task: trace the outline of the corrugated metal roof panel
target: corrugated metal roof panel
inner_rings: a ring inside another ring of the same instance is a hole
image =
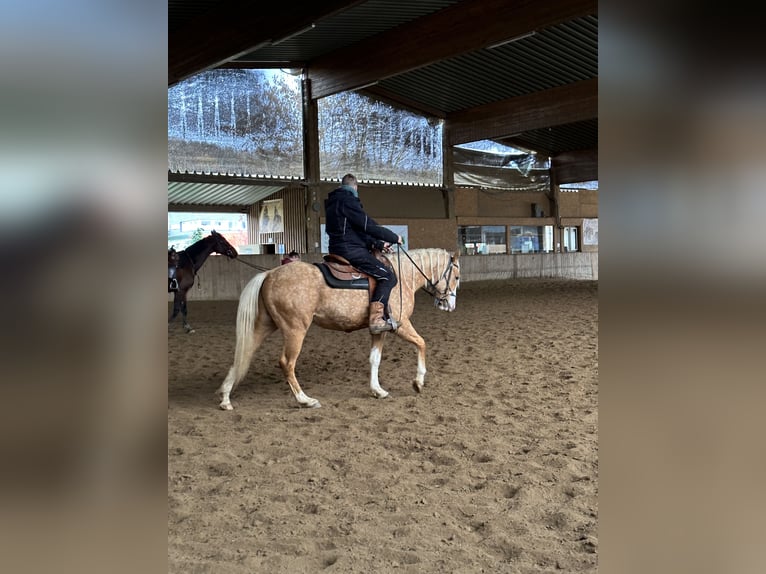
[[[321,25],[283,41],[275,37],[276,44],[262,47],[237,59],[241,61],[255,60],[261,62],[305,62],[350,45],[455,4],[460,0],[419,0],[415,2],[408,0],[369,0],[336,14],[322,21]]]
[[[179,205],[206,205],[229,206],[249,206],[283,189],[286,186],[272,186],[204,183],[194,182],[168,182],[168,203]]]
[[[598,30],[596,17],[585,17],[540,31],[531,36],[493,48],[482,49],[440,62],[381,81],[379,86],[391,92],[450,113],[587,79],[598,77]]]
[[[538,150],[544,150],[552,155],[566,151],[596,149],[598,145],[598,119],[584,121],[536,130],[529,131],[514,137],[510,140],[529,149]]]

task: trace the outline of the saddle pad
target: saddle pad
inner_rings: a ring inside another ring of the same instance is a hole
[[[335,288],[358,289],[369,289],[369,282],[367,277],[349,280],[341,280],[334,277],[328,267],[323,263],[314,263],[321,271],[328,286]]]

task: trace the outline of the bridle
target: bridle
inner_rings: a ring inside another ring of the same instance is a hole
[[[438,280],[434,283],[424,272],[412,258],[406,250],[397,244],[398,254],[402,251],[426,280],[426,285],[422,288],[434,298],[434,306],[438,307],[443,310],[447,310],[451,307],[448,302],[451,297],[454,300],[459,283],[459,278],[457,279],[454,290],[450,288],[450,281],[455,268],[459,269],[459,264],[450,256],[446,267],[440,276]],[[443,290],[438,290],[438,284],[444,281],[445,285]],[[399,275],[401,278],[401,263],[399,259]]]

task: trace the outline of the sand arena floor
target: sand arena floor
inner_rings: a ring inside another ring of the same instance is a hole
[[[379,401],[369,393],[369,336],[365,330],[347,334],[310,327],[296,371],[305,393],[321,401],[321,409],[299,409],[277,365],[282,338],[275,332],[257,352],[247,377],[231,396],[235,411],[220,411],[215,393],[233,359],[237,302],[189,301],[189,320],[197,332],[186,336],[178,319],[168,331],[168,571],[174,573],[432,573],[485,573],[597,572],[598,538],[598,283],[593,281],[512,280],[463,283],[454,314],[436,310],[425,292],[418,292],[412,322],[428,343],[426,385],[419,396],[411,389],[417,363],[414,347],[388,334],[380,368],[381,385],[392,395]]]

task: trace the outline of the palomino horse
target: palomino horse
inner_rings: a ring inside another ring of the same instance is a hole
[[[184,250],[177,252],[169,250],[169,268],[171,264],[171,255],[175,263],[175,283],[169,278],[168,292],[175,292],[172,314],[169,319],[168,324],[173,321],[180,311],[182,315],[184,328],[187,333],[195,332],[187,320],[187,292],[194,284],[197,273],[211,253],[220,253],[234,260],[238,255],[236,249],[220,234],[213,230],[210,235],[194,243]]]
[[[279,362],[291,390],[300,406],[320,407],[319,401],[306,395],[301,388],[295,375],[295,367],[307,332],[312,322],[322,328],[349,332],[368,328],[369,292],[365,289],[335,288],[328,286],[319,267],[310,263],[297,261],[256,275],[245,287],[240,297],[237,318],[234,362],[217,393],[221,395],[220,407],[225,410],[233,410],[229,395],[246,375],[255,352],[267,336],[277,330],[283,333],[283,348]],[[416,392],[421,391],[426,373],[426,344],[410,322],[416,291],[421,288],[432,294],[439,310],[454,311],[459,280],[458,256],[441,249],[417,249],[390,257],[399,281],[390,295],[389,306],[391,315],[398,325],[396,335],[417,346],[417,370],[413,385]],[[378,373],[385,333],[372,335],[370,358],[370,387],[375,397],[384,398],[390,394],[379,385]]]

